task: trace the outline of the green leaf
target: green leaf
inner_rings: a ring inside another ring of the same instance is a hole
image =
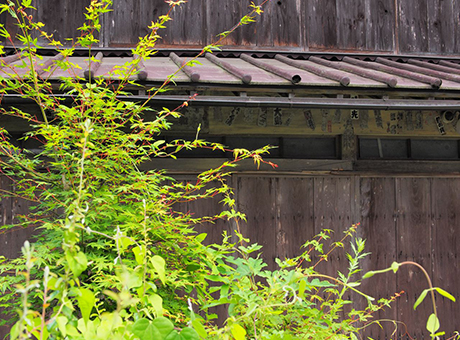
[[[163,315],[163,301],[161,297],[157,294],[152,294],[148,296],[148,299],[152,307],[155,311],[157,317],[159,317]]]
[[[134,244],[134,241],[127,237],[123,236],[119,238],[120,246],[122,252],[131,245]]]
[[[155,255],[150,260],[151,263],[153,267],[158,275],[160,279],[163,284],[165,283],[165,261],[161,256]]]
[[[174,330],[163,340],[181,340],[181,337],[179,333],[175,330]]]
[[[164,339],[165,338],[174,330],[174,324],[168,319],[164,317],[158,317],[152,321],[152,325],[157,329]]]
[[[358,340],[357,336],[353,333],[350,333],[350,340]]]
[[[79,291],[80,295],[78,296],[77,297],[78,305],[80,309],[82,316],[86,324],[88,321],[92,310],[95,305],[96,299],[94,294],[91,290],[84,288],[80,288]]]
[[[181,340],[200,340],[200,338],[198,334],[194,329],[190,328],[185,328],[180,332],[180,336]]]
[[[19,336],[19,325],[20,321],[16,322],[11,329],[10,334],[10,339],[13,340],[17,339]]]
[[[299,286],[299,297],[303,299],[305,295],[305,291],[307,284],[305,280],[303,278],[301,281],[300,279]]]
[[[192,325],[193,327],[200,337],[206,339],[208,334],[205,328],[199,319],[195,319],[192,321]]]
[[[415,310],[419,304],[423,301],[429,291],[429,289],[425,289],[420,295],[418,299],[416,301],[413,307],[414,309]]]
[[[393,262],[391,266],[391,268],[395,274],[398,270],[400,265],[398,264],[400,263],[394,262]]]
[[[231,332],[235,340],[246,340],[246,331],[243,327],[238,324],[234,323],[231,327]]]
[[[314,278],[309,284],[310,286],[321,287],[335,287],[335,285],[327,281],[321,281],[317,278]]]
[[[164,339],[159,330],[154,326],[151,323],[148,319],[142,318],[144,319],[140,319],[133,324],[132,332],[138,337],[143,340],[160,340]]]
[[[61,315],[57,317],[56,318],[56,322],[58,326],[59,331],[62,333],[63,337],[66,337],[67,334],[66,325],[68,322],[68,321],[67,317]]]
[[[429,316],[426,326],[426,329],[431,333],[429,334],[433,334],[440,328],[440,324],[438,319],[434,313]]]
[[[370,271],[366,273],[365,273],[362,278],[365,279],[369,278],[375,275],[375,272],[374,271]]]
[[[139,246],[135,247],[132,250],[135,256],[135,259],[138,265],[142,265],[145,257],[146,256],[145,251],[145,247]]]
[[[207,236],[207,234],[206,233],[202,233],[198,235],[195,238],[195,240],[199,243],[203,242],[204,240]]]
[[[66,252],[66,258],[70,269],[75,277],[78,277],[87,267],[87,260],[86,255],[82,252],[78,252],[75,256],[70,252]]]
[[[456,302],[456,301],[455,297],[446,291],[441,288],[437,287],[433,288],[440,294],[445,297],[449,299],[454,302]]]

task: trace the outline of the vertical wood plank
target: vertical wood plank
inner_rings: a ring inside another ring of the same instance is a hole
[[[13,229],[0,230],[0,255],[10,259],[18,257],[20,254],[21,248],[26,240],[31,240],[34,232],[34,227],[29,227],[25,228],[17,227]],[[0,192],[0,226],[19,222],[20,216],[26,215],[31,204],[27,201],[16,197],[7,197],[4,192]],[[14,192],[15,189],[14,182],[6,176],[0,175],[0,189],[10,192]],[[10,326],[0,326],[0,338],[3,339],[9,332]]]
[[[212,0],[207,0],[206,5],[206,23],[208,36],[207,44],[217,41],[220,37],[216,35],[229,30],[236,25],[242,16],[242,12],[247,10],[247,6],[242,6],[247,2],[243,1],[223,0],[218,1]],[[241,29],[237,29],[237,30],[225,38],[221,44],[225,46],[230,46],[241,45],[242,33]]]
[[[167,23],[167,29],[168,33],[163,40],[165,44],[170,44],[172,43],[180,45],[197,46],[202,47],[206,40],[205,25],[206,21],[205,14],[205,0],[189,0],[188,2],[175,9],[171,16],[173,20]]]
[[[271,177],[262,177],[238,176],[237,182],[238,202],[238,210],[246,214],[247,222],[240,221],[240,229],[243,235],[249,238],[252,243],[257,243],[263,246],[262,252],[262,256],[268,266],[266,269],[270,270],[274,270],[277,266],[275,262],[276,254],[276,226],[275,197],[275,180]]]
[[[48,34],[53,34],[54,39],[62,42],[63,45],[67,46],[72,45],[72,41],[65,40],[69,38],[74,39],[82,34],[77,29],[81,27],[85,20],[86,7],[90,5],[90,0],[79,1],[69,0],[50,0],[48,1],[37,1],[37,19],[45,24],[44,29]],[[49,41],[38,35],[38,39],[41,44],[46,46]]]
[[[109,12],[107,16],[108,20],[106,22],[105,32],[108,36],[109,46],[128,46],[137,42],[141,32],[140,29],[141,25],[139,24],[144,20],[141,20],[140,0],[131,1],[129,0],[115,0],[112,5],[113,11]]]
[[[359,229],[363,235],[361,235],[366,241],[366,251],[371,253],[362,263],[362,274],[372,270],[377,270],[388,268],[396,259],[395,209],[395,178],[361,178],[360,183],[361,199],[360,203],[362,219],[362,223]],[[364,280],[359,288],[364,292],[372,296],[377,299],[393,296],[397,291],[395,274],[387,273]],[[383,324],[383,330],[376,323],[365,329],[365,335],[374,339],[388,339],[392,338],[393,329],[391,324]],[[397,320],[397,315],[396,304],[393,304],[392,308],[387,308],[374,314],[374,320],[381,319],[386,319]]]
[[[342,239],[344,231],[353,225],[351,209],[352,202],[351,187],[351,177],[314,177],[314,205],[315,235],[324,229],[329,229],[333,230],[330,242],[326,242],[324,248],[326,253],[331,246],[331,243]],[[348,263],[345,254],[350,249],[349,244],[350,239],[346,239],[344,249],[337,249],[329,256],[328,261],[320,264],[317,268],[318,270],[334,277],[337,277],[337,270],[344,272],[348,267]]]
[[[138,41],[138,37],[143,36],[149,32],[148,27],[152,21],[157,21],[159,16],[166,14],[169,9],[169,5],[163,1],[159,2],[155,1],[147,2],[138,0],[134,1],[122,0],[116,0],[113,5],[113,11],[108,13],[106,22],[105,33],[109,36],[108,41],[109,46],[132,46]],[[203,0],[189,0],[187,3],[175,8],[170,15],[172,20],[167,23],[165,29],[159,30],[159,34],[162,38],[156,43],[159,47],[163,46],[176,45],[201,46],[206,40],[204,31],[205,25],[204,9]]]
[[[151,31],[147,27],[151,25],[151,21],[156,22],[160,16],[168,14],[169,6],[165,1],[141,1],[140,6],[140,13],[139,17],[140,27],[140,36],[144,36]],[[158,30],[158,34],[162,37],[157,41],[157,46],[163,45],[169,43],[173,38],[171,33],[170,24],[172,21],[166,22],[166,28]],[[174,13],[172,13],[172,17],[174,18]]]
[[[220,214],[225,208],[221,202],[223,198],[222,194],[208,199],[202,199],[189,202],[186,206],[186,211],[190,212],[194,218],[198,218],[207,216],[212,217]],[[213,223],[209,222],[198,225],[195,228],[198,233],[206,233],[207,237],[203,243],[207,245],[214,243],[222,244],[223,232],[226,232],[229,236],[231,232],[229,224],[226,220],[218,219]],[[219,185],[218,183],[214,183],[215,187]]]
[[[430,179],[426,178],[396,178],[396,208],[398,213],[397,224],[397,262],[415,261],[424,267],[427,271],[431,273],[431,219],[430,214],[431,210]],[[403,290],[407,292],[397,301],[398,320],[406,324],[410,335],[415,338],[422,338],[422,334],[426,334],[426,321],[431,313],[431,304],[427,300],[414,311],[413,306],[420,293],[427,288],[427,283],[423,273],[416,267],[408,265],[400,268],[397,274],[397,291]],[[402,327],[398,329],[399,338],[403,337],[405,332]]]
[[[309,177],[282,177],[277,179],[276,202],[277,226],[277,231],[276,256],[282,259],[295,257],[300,255],[305,250],[300,248],[304,243],[312,239],[315,234],[313,210],[314,201],[313,182],[313,178]]]
[[[431,275],[433,281],[433,285],[444,289],[450,293],[456,298],[457,302],[455,303],[437,294],[436,299],[437,311],[441,326],[441,330],[446,332],[446,335],[452,335],[454,331],[458,330],[458,321],[460,316],[458,302],[460,299],[460,287],[458,284],[458,277],[460,270],[460,265],[458,259],[460,252],[460,237],[458,231],[458,227],[460,224],[460,215],[459,211],[460,201],[460,179],[434,178],[432,181],[432,202],[433,232],[432,236],[433,264]]]
[[[455,17],[458,17],[458,12],[454,12],[455,6],[454,1],[432,0],[427,3],[428,9],[428,52],[446,53],[450,53],[454,52],[456,44],[457,31],[455,23]]]
[[[183,211],[188,212],[195,218],[209,216],[211,217],[220,214],[224,208],[220,202],[223,198],[222,195],[218,195],[212,198],[193,201],[187,203]],[[195,226],[195,229],[198,234],[205,233],[208,235],[202,244],[209,245],[214,243],[217,244],[222,244],[223,234],[225,231],[229,236],[231,233],[229,222],[222,220],[216,220],[215,223],[208,222]],[[228,305],[222,305],[210,308],[209,313],[215,313],[218,317],[215,324],[222,325],[226,319],[228,311]],[[192,182],[196,181],[196,177],[189,177]],[[217,182],[211,185],[219,186]],[[213,283],[210,285],[219,285],[214,283]],[[231,186],[231,182],[227,184]]]
[[[318,49],[333,48],[337,46],[337,8],[336,4],[337,0],[309,0],[303,2],[303,10],[305,13],[305,29],[308,35],[307,41],[309,49]]]
[[[302,39],[301,18],[301,4],[300,0],[279,0],[275,1],[271,1],[271,30],[273,33],[273,45],[279,47],[297,48],[301,46]]]
[[[366,29],[365,37],[366,41],[365,45],[367,50],[386,51],[394,51],[396,47],[395,40],[395,25],[396,15],[395,0],[366,0],[366,21],[365,25]]]
[[[0,225],[6,225],[12,223],[12,218],[13,206],[12,208],[13,201],[11,197],[8,197],[2,192],[0,196]],[[11,231],[5,230],[0,230],[0,256],[11,257],[12,253],[17,253],[18,249],[13,249],[16,245],[12,243],[12,235]],[[4,176],[0,176],[0,189],[7,191],[11,191],[13,187],[11,180]]]
[[[16,22],[6,10],[5,12],[1,13],[0,14],[0,23],[4,24],[5,25],[5,29],[9,32],[14,43],[18,43],[18,40],[14,38],[18,32],[18,28]],[[7,39],[3,37],[0,37],[0,41],[6,46],[11,46],[11,42]],[[0,0],[1,5],[2,4],[6,4],[8,0]]]
[[[399,14],[400,12],[398,28],[400,52],[402,53],[407,52],[419,52],[428,50],[428,25],[427,2],[430,0],[399,0]]]
[[[337,34],[338,46],[336,47],[347,49],[354,49],[361,50],[365,49],[366,43],[366,29],[367,31],[366,23],[368,14],[366,11],[365,0],[359,0],[354,2],[352,7],[348,2],[340,1],[337,4]]]
[[[273,33],[271,25],[272,21],[272,15],[274,11],[274,6],[276,6],[276,1],[270,1],[263,6],[264,13],[256,18],[256,22],[240,27],[241,31],[242,39],[242,46],[261,47],[273,47]],[[242,16],[249,14],[252,10],[249,6],[251,2],[250,0],[245,0],[241,2],[247,5],[242,6]]]

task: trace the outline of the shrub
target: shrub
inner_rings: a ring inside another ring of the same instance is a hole
[[[323,261],[330,254],[323,252],[322,241],[329,237],[327,230],[305,245],[306,251],[298,257],[278,262],[280,270],[268,271],[257,253],[261,248],[235,231],[236,242],[226,235],[222,244],[203,245],[206,234],[196,234],[195,225],[221,218],[238,220],[245,217],[235,210],[231,188],[225,183],[230,171],[240,160],[252,158],[257,165],[270,147],[252,151],[240,149],[227,150],[224,146],[199,139],[166,142],[161,133],[169,128],[187,102],[174,109],[153,110],[148,104],[151,97],[162,91],[173,75],[144,102],[121,101],[119,95],[129,96],[125,86],[136,86],[130,77],[136,74],[138,61],[151,56],[159,30],[170,18],[169,13],[160,18],[132,52],[137,57],[111,73],[115,83],[106,79],[79,79],[73,72],[76,66],[69,61],[74,49],[64,49],[27,13],[34,10],[29,0],[0,4],[1,12],[8,11],[16,19],[19,30],[17,37],[23,45],[17,52],[22,54],[25,74],[20,76],[5,64],[0,93],[6,94],[16,93],[34,102],[40,117],[19,107],[1,108],[2,113],[26,120],[33,128],[22,138],[41,140],[42,146],[38,155],[19,148],[11,142],[5,129],[0,128],[1,172],[15,181],[15,194],[36,203],[33,210],[18,224],[22,227],[36,227],[38,232],[33,244],[26,242],[18,259],[0,259],[1,305],[17,307],[10,339],[201,339],[355,339],[376,310],[388,305],[393,298],[373,304],[371,298],[355,289],[360,284],[353,276],[359,272],[359,260],[365,256],[363,240],[353,239],[348,271],[336,278],[318,273],[310,262],[315,250]],[[231,151],[235,157],[216,168],[200,173],[193,183],[177,181],[162,170],[140,171],[140,165],[154,157],[174,157],[182,149],[204,148]],[[69,71],[69,77],[61,79],[60,91],[72,96],[71,103],[54,96],[52,86],[35,71],[40,49],[32,33],[45,37],[64,57],[54,65]],[[109,10],[110,0],[92,0],[77,45],[88,49],[91,64],[91,46],[98,41],[94,34],[100,29],[99,16]],[[228,208],[218,215],[198,218],[175,209],[182,202],[211,198],[219,194]],[[344,307],[352,302],[343,298],[348,289],[364,296],[369,303],[366,309],[343,314]],[[211,307],[228,304],[228,317],[222,327],[215,326]],[[240,25],[250,23],[262,8],[252,4],[251,13],[223,37]],[[353,235],[354,225],[341,241],[334,244],[333,249],[343,246],[344,239]],[[172,9],[184,1],[170,1]],[[9,38],[9,33],[2,27],[2,36]],[[145,119],[146,112],[155,117],[151,120]],[[212,50],[213,46],[207,46],[203,52]]]

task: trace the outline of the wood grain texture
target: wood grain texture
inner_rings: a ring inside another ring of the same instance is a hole
[[[4,191],[14,192],[14,182],[5,176],[0,174],[0,189],[2,190],[0,193],[0,226],[15,223],[17,223],[19,216],[27,214],[30,204],[28,201],[14,197],[7,197]],[[0,229],[0,256],[3,256],[8,259],[17,258],[20,254],[21,248],[26,240],[30,241],[34,231],[33,227],[25,228],[15,227],[17,228],[4,230]],[[4,339],[9,332],[10,326],[0,326],[0,338]]]
[[[206,41],[205,25],[206,21],[205,14],[205,0],[191,0],[175,9],[171,16],[173,20],[168,23],[168,29],[170,33],[163,39],[164,43],[169,44],[173,42],[178,45],[203,46]]]
[[[257,243],[263,246],[263,250],[262,257],[268,265],[265,269],[274,270],[277,266],[275,262],[276,254],[276,226],[275,187],[276,183],[274,179],[270,177],[256,177],[236,176],[238,210],[246,214],[247,222],[240,221],[240,229],[243,235],[249,238],[251,242]]]
[[[332,247],[332,243],[340,240],[343,236],[343,232],[349,228],[355,222],[352,220],[351,205],[355,203],[352,200],[352,178],[348,177],[314,177],[314,213],[315,235],[325,229],[329,229],[333,231],[331,239],[325,242],[324,249],[326,253]],[[345,249],[337,249],[331,253],[327,261],[324,261],[316,268],[320,271],[335,277],[337,274],[337,270],[344,272],[349,265],[344,252],[349,251],[349,240],[345,240]]]
[[[371,51],[406,53],[424,53],[451,54],[460,52],[460,19],[459,15],[460,5],[459,1],[433,0],[356,0],[351,7],[348,1],[326,0],[276,0],[267,2],[262,16],[257,16],[257,22],[239,29],[223,41],[223,46],[240,47],[255,49],[286,49],[304,51],[310,50]],[[168,22],[166,28],[159,31],[162,39],[158,41],[157,47],[199,47],[214,41],[217,34],[230,29],[239,22],[242,16],[250,12],[250,0],[191,0],[172,12],[173,21]],[[167,13],[169,5],[163,1],[129,0],[114,0],[113,11],[102,16],[101,47],[126,47],[134,46],[140,37],[148,33],[148,26],[160,16]],[[64,39],[77,37],[80,33],[77,29],[84,22],[84,10],[91,1],[58,0],[40,1],[34,0],[37,11],[31,11],[38,21],[44,22],[46,31],[54,34],[54,38],[60,40],[66,45],[72,44]],[[5,12],[0,15],[0,20],[13,34],[17,32],[14,20]],[[37,35],[40,45],[45,45],[47,41]]]
[[[273,33],[273,46],[294,48],[298,48],[302,46],[303,38],[303,31],[301,23],[301,0],[280,0],[276,1],[270,1],[269,12],[268,14],[271,18],[271,25],[270,29]]]
[[[277,255],[280,259],[291,258],[300,255],[305,249],[300,248],[305,242],[312,239],[315,234],[313,210],[314,203],[313,194],[313,178],[303,177],[281,177],[276,179],[276,214],[277,218],[276,222],[277,238]]]
[[[337,31],[337,11],[336,0],[311,0],[303,2],[303,11],[305,11],[305,27],[304,29],[307,34],[307,42],[310,49],[321,49],[337,47],[338,42]]]
[[[366,32],[371,29],[367,25],[368,17],[370,13],[370,9],[366,0],[359,0],[354,2],[351,7],[349,2],[341,1],[337,1],[337,31],[339,47],[346,49],[351,49],[364,50],[366,47]]]
[[[432,0],[427,2],[429,16],[428,17],[428,51],[436,53],[455,53],[459,51],[459,45],[458,41],[459,33],[459,16],[458,16],[460,5],[457,1]]]
[[[442,288],[455,296],[457,302],[455,303],[439,295],[436,295],[437,310],[439,317],[442,329],[447,335],[451,334],[458,329],[459,312],[458,303],[460,299],[460,294],[458,282],[458,274],[460,271],[460,265],[458,261],[458,257],[460,253],[460,239],[458,231],[460,224],[460,214],[458,210],[460,202],[460,179],[446,179],[436,178],[432,180],[431,192],[432,198],[432,210],[433,221],[432,244],[433,254],[432,261],[433,265],[431,275],[434,285]]]
[[[362,238],[366,240],[366,251],[371,252],[362,264],[362,274],[372,270],[378,270],[389,267],[396,258],[395,197],[395,178],[359,178],[359,184],[361,196],[360,204],[362,219],[358,232]],[[367,293],[377,299],[384,298],[388,298],[397,292],[395,276],[387,273],[363,280],[360,290]],[[392,336],[392,327],[387,327],[381,328],[375,324],[366,329],[366,335],[374,339],[390,339]],[[396,320],[397,316],[397,311],[394,303],[393,308],[387,308],[374,314],[374,319],[391,319]]]
[[[425,51],[428,51],[428,23],[427,2],[432,0],[399,0],[399,20],[398,29],[400,52],[405,53]]]
[[[48,0],[46,1],[37,1],[36,6],[37,10],[36,14],[36,18],[45,24],[44,31],[53,35],[53,39],[60,41],[66,46],[72,46],[72,41],[66,39],[74,39],[82,33],[77,29],[81,27],[85,19],[86,6],[87,8],[90,4],[90,0],[77,1],[67,0]],[[37,34],[40,44],[47,45],[48,41]]]
[[[139,0],[135,1],[125,0],[118,0],[113,2],[112,9],[114,10],[106,14],[107,19],[104,26],[105,34],[108,36],[109,46],[124,46],[132,44],[134,37],[139,37],[141,34],[141,23],[145,23],[145,21],[141,19],[141,3]]]
[[[246,1],[221,0],[222,1],[208,0],[206,2],[206,15],[207,41],[207,45],[220,39],[219,34],[229,30],[241,19],[243,11],[247,11]],[[222,45],[229,46],[242,45],[242,30],[239,29],[226,37],[222,42]]]
[[[395,0],[367,0],[366,5],[366,10],[368,14],[368,18],[366,18],[366,47],[369,50],[384,51],[394,51],[396,48],[396,38],[395,25],[396,15]]]
[[[429,273],[432,269],[431,254],[431,201],[430,189],[432,181],[428,178],[398,178],[396,180],[397,242],[396,249],[398,262],[415,261],[424,267]],[[414,311],[413,306],[420,293],[427,288],[427,283],[422,271],[411,264],[400,268],[396,275],[397,281],[397,291],[405,290],[405,294],[397,302],[398,320],[406,324],[409,334],[415,338],[422,338],[422,334],[426,334],[426,321],[432,312],[431,302],[426,301]],[[399,339],[405,336],[405,328],[398,328]]]
[[[334,229],[333,240],[338,240],[352,223],[361,222],[357,235],[367,240],[366,250],[372,253],[361,264],[362,273],[389,267],[393,261],[415,260],[426,268],[432,276],[434,285],[442,287],[460,300],[460,288],[457,283],[459,267],[457,259],[460,249],[458,235],[460,216],[456,211],[460,203],[460,177],[442,178],[436,175],[396,177],[392,175],[365,176],[323,175],[287,175],[238,173],[232,179],[238,209],[246,214],[248,223],[240,223],[243,235],[264,246],[262,256],[268,264],[268,269],[277,269],[275,258],[293,257],[301,254],[300,246],[323,228]],[[392,308],[375,314],[375,318],[395,319],[406,324],[410,335],[414,338],[426,338],[425,322],[431,311],[431,302],[427,299],[413,312],[414,303],[427,284],[423,274],[415,267],[403,266],[396,275],[389,273],[379,275],[364,281],[360,289],[376,298],[387,297],[403,289],[405,293]],[[443,330],[449,334],[458,327],[459,311],[457,305],[438,295],[436,300]],[[25,239],[30,236],[30,230],[18,229],[10,233],[0,233],[0,255],[16,256]],[[27,212],[28,204],[18,199],[2,197],[0,201],[0,224],[15,222],[18,216]],[[344,253],[349,250],[347,239],[345,250],[339,249],[334,251],[327,262],[322,262],[317,268],[320,272],[336,276],[337,270],[346,271],[348,264]],[[192,211],[195,216],[218,213],[222,208],[217,199],[186,203],[176,208],[182,212]],[[223,230],[234,230],[237,226],[218,222],[214,225],[197,226],[197,232],[208,232],[207,243],[220,240]],[[383,323],[383,331],[378,326],[366,328],[365,335],[377,339],[389,339],[395,327],[390,323]],[[0,188],[11,191],[13,184],[5,177],[0,177]],[[354,295],[349,294],[344,297],[351,299],[361,307],[365,304]],[[399,327],[397,339],[406,339],[404,327]],[[192,175],[182,175],[178,180],[192,180]],[[216,312],[220,315],[225,315],[225,307]],[[329,249],[326,241],[325,250]]]

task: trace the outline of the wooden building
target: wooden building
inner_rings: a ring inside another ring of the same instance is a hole
[[[248,237],[264,246],[263,255],[271,268],[275,268],[274,257],[295,256],[303,243],[324,228],[334,229],[337,235],[354,223],[360,223],[358,234],[367,240],[367,248],[372,253],[363,264],[363,271],[386,268],[394,261],[415,260],[428,270],[436,286],[443,287],[459,299],[459,213],[455,212],[460,203],[460,57],[460,2],[436,0],[270,0],[261,19],[228,37],[221,52],[200,58],[201,65],[182,71],[176,78],[176,87],[152,100],[154,106],[173,106],[197,94],[167,137],[194,136],[200,123],[202,137],[233,147],[255,148],[268,144],[277,146],[268,158],[279,166],[275,169],[265,166],[257,170],[250,164],[242,164],[231,178],[239,209],[247,214],[247,222],[243,227]],[[145,87],[125,100],[144,99],[145,89],[157,85],[204,45],[213,42],[216,34],[233,26],[246,11],[250,1],[218,0],[191,0],[173,14],[174,21],[164,31],[157,55],[144,63],[138,79]],[[108,76],[113,67],[131,58],[130,49],[151,21],[166,11],[168,6],[162,1],[136,1],[114,0],[113,11],[104,16],[94,71],[96,76]],[[404,268],[395,275],[376,277],[363,284],[363,291],[376,296],[388,296],[402,290],[406,292],[391,309],[378,317],[406,322],[410,335],[418,339],[429,338],[424,325],[431,309],[427,302],[413,312],[412,305],[426,285],[422,273],[414,268]],[[37,3],[37,16],[58,39],[76,37],[76,28],[83,19],[82,10],[90,1],[48,0]],[[152,160],[145,168],[165,168],[184,178],[218,164],[229,156],[224,153],[183,153],[180,160]],[[460,329],[459,306],[439,296],[437,300],[442,327],[448,334]],[[9,223],[19,213],[27,211],[27,202],[5,198],[0,201],[0,223]],[[0,254],[14,256],[28,234],[0,234]],[[388,323],[368,329],[368,335],[375,339],[391,338],[395,325]],[[330,258],[323,269],[332,274],[347,265],[344,253]],[[29,127],[1,116],[0,124],[19,137]],[[219,211],[218,201],[188,208],[199,213]],[[77,49],[73,61],[82,66],[82,77],[87,68],[86,51]],[[30,105],[18,97],[12,95],[2,98],[2,105]],[[57,85],[62,71],[54,67],[50,73],[42,73]],[[43,48],[43,63],[59,58],[53,50]],[[220,223],[209,232],[217,239],[226,225]],[[13,30],[10,19],[3,13],[0,19]],[[398,338],[406,338],[404,327],[398,327]],[[4,61],[13,66],[19,62],[14,56]],[[12,185],[2,177],[2,188]],[[34,149],[34,144],[23,144],[24,148]]]

